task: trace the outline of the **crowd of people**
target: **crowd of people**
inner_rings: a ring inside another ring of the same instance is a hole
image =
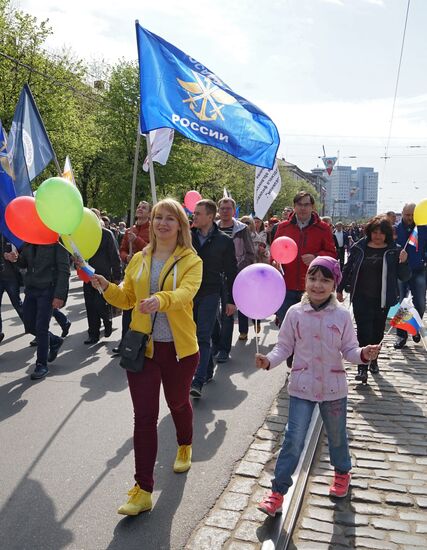
[[[287,290],[283,304],[276,313],[275,323],[279,328],[277,345],[268,355],[256,354],[256,367],[268,370],[285,361],[292,370],[288,388],[291,396],[289,418],[283,446],[277,462],[272,489],[260,504],[260,509],[272,516],[279,512],[300,455],[314,406],[318,403],[328,433],[331,462],[335,468],[335,478],[329,494],[339,497],[347,495],[351,468],[346,431],[347,382],[341,357],[358,365],[356,380],[367,384],[368,370],[374,375],[379,372],[378,355],[383,339],[388,309],[411,292],[417,312],[423,317],[426,303],[426,271],[427,227],[418,227],[418,246],[407,245],[414,228],[414,203],[403,206],[401,221],[396,224],[390,213],[375,216],[364,225],[336,223],[317,215],[314,196],[303,190],[294,196],[293,206],[283,209],[282,219],[272,218],[266,221],[251,215],[236,219],[236,202],[230,197],[224,197],[217,203],[208,199],[199,200],[190,221],[182,205],[172,199],[164,199],[152,207],[148,201],[141,201],[136,209],[134,226],[126,228],[124,222],[114,225],[107,216],[94,209],[103,226],[100,248],[88,262],[95,270],[95,275],[82,285],[88,324],[88,337],[83,343],[90,346],[99,342],[102,325],[104,337],[112,336],[112,307],[123,310],[121,339],[112,350],[116,355],[123,352],[125,337],[129,329],[149,336],[140,371],[127,373],[134,414],[135,485],[129,493],[129,500],[118,509],[120,514],[135,515],[151,509],[157,444],[157,424],[161,384],[175,425],[178,447],[173,469],[179,474],[191,468],[193,418],[190,398],[202,399],[204,386],[213,378],[215,366],[230,360],[236,311],[232,290],[237,273],[253,263],[272,263],[283,275]],[[36,366],[30,376],[34,380],[45,378],[71,327],[71,322],[61,311],[67,300],[71,265],[75,260],[60,243],[45,245],[25,244],[19,251],[3,237],[0,267],[0,297],[6,291],[27,332],[36,337],[31,343],[37,346]],[[270,254],[270,243],[283,236],[292,238],[298,246],[297,257],[290,263],[278,266]],[[262,331],[261,320],[251,320],[238,311],[239,340],[248,340],[251,324],[256,332]],[[349,309],[340,304],[344,299],[344,292],[349,294],[356,325],[355,333]],[[397,332],[395,347],[400,350],[407,343],[407,333]],[[61,336],[55,335],[49,328],[52,315],[61,326]],[[22,275],[25,292],[24,302],[19,298]],[[415,334],[412,339],[419,343],[421,335]],[[3,337],[0,315],[0,342]]]

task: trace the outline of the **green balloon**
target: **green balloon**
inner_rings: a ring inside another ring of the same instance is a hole
[[[44,224],[52,230],[61,234],[70,235],[79,225],[83,216],[83,201],[80,193],[77,187],[64,178],[58,177],[53,177],[44,181],[37,190],[35,202],[37,212]]]
[[[84,260],[87,260],[94,256],[100,245],[102,237],[102,229],[100,221],[96,214],[87,208],[84,208],[82,220],[77,228],[70,236],[66,235],[61,235],[61,238],[68,251],[72,254],[74,254],[73,244],[76,246],[80,254]]]

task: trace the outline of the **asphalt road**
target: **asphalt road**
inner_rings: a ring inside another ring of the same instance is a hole
[[[284,382],[285,372],[281,367],[270,373],[256,371],[253,365],[255,342],[253,331],[249,342],[238,342],[233,348],[231,361],[217,368],[214,380],[206,386],[202,399],[194,404],[193,466],[187,474],[173,474],[172,467],[176,451],[176,438],[173,424],[162,394],[158,429],[159,448],[155,472],[154,506],[152,511],[133,519],[117,515],[116,510],[127,497],[126,492],[133,485],[132,412],[125,374],[110,353],[120,336],[120,318],[115,318],[113,335],[90,347],[84,345],[87,326],[81,283],[73,277],[66,311],[73,323],[70,332],[47,378],[35,383],[29,377],[34,365],[34,348],[28,347],[32,335],[24,335],[21,322],[5,296],[2,310],[4,339],[1,344],[0,369],[0,550],[56,550],[61,549],[108,550],[175,550],[183,548],[194,529],[226,487],[236,463],[244,454],[256,430],[263,422],[271,403]],[[277,330],[272,323],[264,323],[260,337],[261,349],[265,350],[276,340]],[[57,335],[61,331],[53,319],[50,327]]]

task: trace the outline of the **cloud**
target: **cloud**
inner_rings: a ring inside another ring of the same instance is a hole
[[[364,2],[375,5],[382,7],[385,7],[385,3],[384,0],[363,0]]]

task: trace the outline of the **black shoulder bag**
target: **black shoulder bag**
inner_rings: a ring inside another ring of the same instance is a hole
[[[157,317],[157,312],[156,312],[153,319],[151,332],[148,334],[129,329],[125,335],[120,346],[120,353],[121,357],[120,362],[121,367],[131,372],[137,373],[142,371],[144,365],[146,348],[154,329],[154,325]],[[166,274],[161,284],[160,291],[162,291],[166,279],[179,260],[175,261]]]

